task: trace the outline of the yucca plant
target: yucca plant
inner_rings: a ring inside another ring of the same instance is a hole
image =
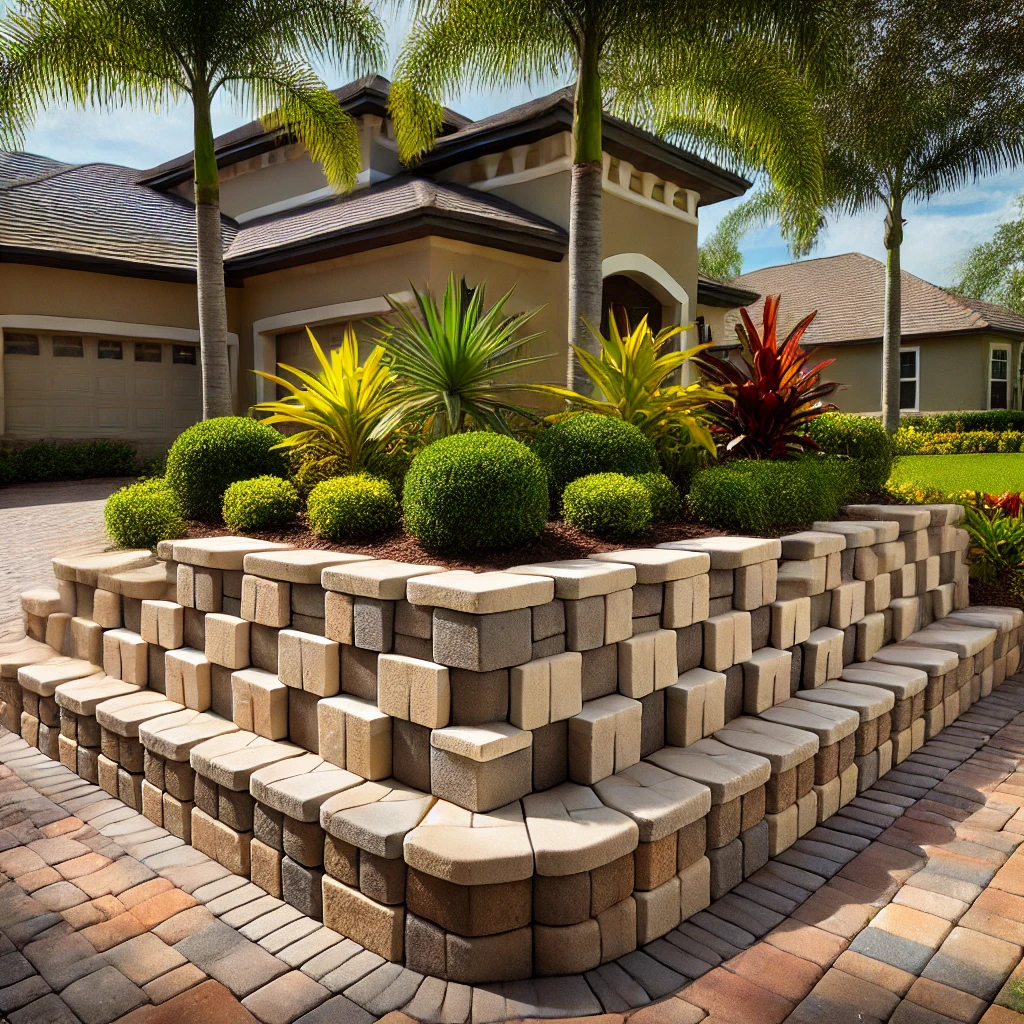
[[[503,307],[512,295],[512,289],[486,310],[484,284],[471,289],[452,274],[448,280],[440,308],[429,292],[414,288],[415,307],[387,297],[395,316],[379,324],[380,339],[387,361],[397,378],[396,400],[381,429],[403,422],[420,424],[428,434],[448,435],[470,429],[488,429],[509,434],[509,416],[537,417],[530,411],[502,397],[515,392],[536,391],[539,386],[514,379],[523,369],[551,357],[522,355],[527,346],[542,334],[521,335],[521,329],[540,309],[506,315]]]
[[[295,377],[297,384],[272,374],[256,371],[259,375],[291,392],[287,398],[257,404],[256,411],[270,414],[264,422],[271,424],[286,424],[303,428],[289,435],[276,447],[290,449],[302,454],[314,453],[317,461],[331,461],[332,471],[339,475],[367,468],[374,459],[382,455],[389,442],[388,431],[381,424],[400,402],[394,371],[386,364],[384,348],[374,346],[364,362],[360,363],[358,341],[353,328],[346,327],[341,345],[327,356],[309,328],[306,332],[321,369],[317,375],[286,364],[279,364],[279,369]]]
[[[654,444],[665,467],[670,473],[679,471],[699,447],[715,454],[714,440],[701,419],[709,402],[728,402],[722,388],[696,384],[685,386],[665,382],[691,359],[709,346],[705,345],[681,351],[664,351],[666,344],[687,328],[683,326],[666,327],[654,335],[645,315],[634,328],[621,331],[615,316],[610,316],[607,338],[588,325],[600,347],[598,357],[580,347],[575,348],[578,363],[596,389],[596,397],[554,385],[544,385],[544,390],[590,411],[620,418],[637,426]]]
[[[839,389],[838,383],[820,381],[820,373],[835,360],[827,359],[808,367],[818,350],[804,351],[799,342],[816,315],[816,310],[803,318],[780,345],[777,339],[777,317],[780,295],[766,296],[760,334],[745,308],[740,311],[743,323],[736,328],[742,347],[743,366],[708,354],[694,358],[706,381],[721,388],[731,401],[711,401],[707,410],[712,432],[724,453],[739,458],[786,458],[808,451],[816,451],[820,446],[806,434],[808,425],[814,418],[837,407],[825,401]]]

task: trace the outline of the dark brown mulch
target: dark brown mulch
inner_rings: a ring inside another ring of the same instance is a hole
[[[246,535],[265,540],[289,543],[299,548],[343,551],[417,564],[443,565],[449,568],[480,570],[498,570],[521,564],[579,558],[593,553],[637,547],[649,547],[663,542],[707,536],[716,536],[722,533],[697,523],[681,522],[654,525],[645,535],[623,543],[606,542],[590,537],[563,521],[550,521],[541,536],[512,550],[476,555],[441,556],[426,551],[416,539],[404,532],[396,532],[373,543],[336,544],[319,538],[308,530],[302,518],[296,525],[282,530],[253,532]],[[188,530],[188,537],[207,537],[231,534],[227,527],[191,520]]]
[[[1024,596],[998,586],[985,584],[971,580],[970,585],[970,602],[972,606],[979,605],[991,605],[1020,608],[1024,610]]]

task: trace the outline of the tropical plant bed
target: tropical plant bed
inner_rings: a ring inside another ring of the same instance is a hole
[[[447,555],[428,552],[414,537],[403,531],[395,531],[373,542],[332,543],[309,531],[303,514],[294,525],[274,531],[247,531],[245,535],[265,540],[287,543],[299,548],[344,551],[417,564],[428,564],[479,571],[503,569],[522,564],[578,558],[605,551],[654,546],[661,543],[692,538],[722,535],[720,531],[689,521],[655,524],[643,535],[624,542],[603,541],[590,536],[568,523],[561,521],[550,521],[539,537],[508,550]],[[228,527],[194,520],[187,522],[187,537],[194,538],[227,535],[233,532]]]

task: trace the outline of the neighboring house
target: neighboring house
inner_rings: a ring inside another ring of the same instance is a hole
[[[1018,378],[1024,330],[1024,317],[995,304],[957,296],[904,271],[902,275],[902,313],[900,377],[901,408],[905,413],[1020,408]],[[779,340],[806,314],[818,310],[803,339],[806,347],[823,346],[823,356],[836,359],[822,376],[848,386],[833,399],[842,410],[872,413],[881,410],[881,355],[885,264],[862,254],[853,253],[760,269],[734,279],[729,286],[755,290],[763,297],[747,311],[760,326],[764,295],[780,293]],[[739,311],[727,314],[728,334],[734,334]]]
[[[486,280],[492,300],[514,286],[513,310],[545,306],[530,328],[547,332],[534,349],[552,356],[533,370],[535,379],[565,380],[572,96],[567,89],[475,123],[447,111],[442,139],[414,170],[402,168],[387,110],[388,81],[373,75],[336,90],[339,102],[358,122],[363,162],[356,191],[338,198],[302,145],[281,131],[268,133],[255,121],[215,140],[220,171],[232,380],[239,413],[274,391],[250,370],[273,370],[278,361],[309,366],[313,358],[303,329],[308,324],[324,343],[336,343],[345,324],[354,323],[361,338],[372,337],[372,320],[390,310],[385,295],[409,296],[410,284],[440,292],[451,271],[475,284]],[[144,450],[162,447],[200,415],[191,153],[145,172],[108,164],[76,166],[25,153],[0,153],[0,326],[4,335],[0,382],[0,436],[6,439],[116,437],[135,439]],[[646,311],[659,325],[692,322],[704,307],[720,309],[731,287],[697,280],[697,209],[743,193],[749,182],[615,118],[604,118],[604,271],[607,303],[623,303],[634,318]]]

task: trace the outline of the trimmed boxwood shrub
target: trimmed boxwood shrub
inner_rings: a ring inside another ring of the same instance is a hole
[[[893,442],[879,420],[859,415],[830,412],[816,417],[809,425],[809,434],[826,455],[847,457],[855,462],[859,475],[861,490],[873,494],[881,492],[890,476],[894,459]]]
[[[318,535],[332,541],[356,540],[372,538],[393,530],[400,520],[400,509],[392,487],[387,481],[365,474],[352,474],[322,481],[312,489],[307,502],[307,515],[310,528]]]
[[[967,412],[963,411],[901,417],[900,427],[914,427],[917,431],[941,433],[952,432],[989,431],[1001,432],[1009,430],[1024,431],[1024,410],[991,410]]]
[[[300,507],[299,495],[293,484],[279,477],[265,475],[249,480],[237,481],[229,486],[225,492],[222,507],[224,521],[231,530],[240,532],[275,529],[289,524],[294,521]]]
[[[682,501],[679,490],[670,478],[662,473],[645,473],[634,478],[647,490],[651,503],[653,522],[665,522],[674,520],[679,518],[682,512]]]
[[[47,482],[136,475],[139,469],[134,448],[129,442],[105,440],[59,443],[40,441],[20,447],[0,449],[0,484]]]
[[[600,473],[615,473],[631,476],[659,472],[660,466],[654,445],[636,426],[618,418],[592,413],[582,413],[559,421],[540,434],[533,446],[548,472],[553,503],[556,507],[567,484],[580,477]]]
[[[720,529],[772,534],[786,528],[807,528],[813,521],[833,519],[858,486],[858,475],[850,460],[812,456],[792,461],[738,460],[701,471],[694,478],[687,499],[688,512],[698,521]]]
[[[175,441],[168,454],[166,476],[167,481],[177,494],[184,513],[188,518],[215,519],[220,516],[224,492],[232,483],[265,475],[287,477],[288,461],[284,452],[273,448],[282,441],[282,436],[270,426],[245,417],[220,417],[198,423],[184,431]]]
[[[650,492],[639,479],[616,473],[600,473],[579,478],[567,484],[563,496],[563,513],[565,520],[587,533],[603,539],[618,540],[637,536],[646,532],[652,522],[652,508]]]
[[[104,520],[107,533],[120,548],[154,548],[159,541],[181,537],[185,532],[185,524],[176,494],[162,479],[155,478],[132,484],[118,490],[107,499],[104,509]]]
[[[473,432],[444,437],[428,446],[414,458],[405,480],[403,503],[406,529],[429,549],[440,551],[481,551],[512,547],[538,536],[545,528],[549,508],[547,480],[543,464],[534,452],[509,436],[485,432]]]

